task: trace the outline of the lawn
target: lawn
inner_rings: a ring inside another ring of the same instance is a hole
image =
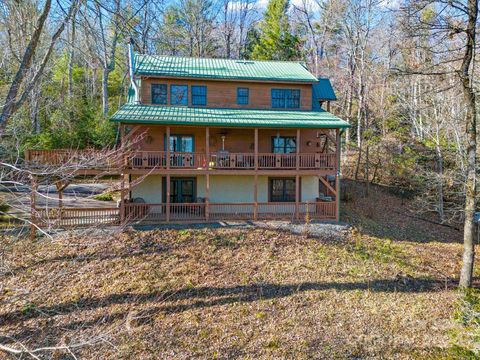
[[[52,240],[44,238],[5,242],[5,267],[9,270],[3,275],[0,314],[0,342],[14,346],[20,343],[29,348],[66,345],[77,358],[100,359],[275,358],[442,358],[451,346],[451,334],[458,326],[452,319],[458,296],[453,278],[457,275],[462,246],[457,243],[394,241],[354,230],[339,239],[313,238],[276,230],[226,227],[220,228],[140,231],[130,230],[121,234],[86,235],[64,234]],[[42,353],[46,358],[74,358],[66,350]]]

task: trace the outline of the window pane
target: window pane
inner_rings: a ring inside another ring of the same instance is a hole
[[[151,87],[152,100],[152,104],[167,104],[167,85],[165,84],[152,84]]]
[[[237,104],[240,105],[248,105],[249,101],[249,89],[247,88],[237,88]]]
[[[295,188],[295,179],[271,179],[270,184],[270,201],[275,202],[294,202],[296,193]]]
[[[205,86],[193,86],[191,87],[192,97],[192,105],[200,105],[205,106],[207,103],[207,87]]]
[[[300,90],[297,90],[293,89],[291,90],[287,90],[286,95],[287,96],[286,105],[287,108],[299,108],[300,106]]]
[[[171,105],[188,105],[188,86],[186,85],[171,85],[171,93],[170,95],[171,99],[170,101]]]
[[[271,91],[272,105],[273,108],[284,108],[285,106],[285,91],[282,89],[272,89]]]

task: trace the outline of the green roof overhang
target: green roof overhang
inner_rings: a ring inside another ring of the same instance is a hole
[[[324,110],[318,111],[269,110],[249,109],[182,107],[149,105],[129,104],[125,104],[111,117],[111,121],[116,122],[165,125],[194,126],[246,127],[300,128],[347,128],[351,126],[345,121]]]

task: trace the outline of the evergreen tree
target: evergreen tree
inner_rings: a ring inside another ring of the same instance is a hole
[[[300,54],[299,47],[300,43],[298,37],[292,34],[289,22],[288,10],[289,6],[289,0],[270,0],[264,15],[264,18],[260,25],[260,35],[258,40],[255,44],[251,56],[252,59],[265,60],[290,60],[299,58]]]

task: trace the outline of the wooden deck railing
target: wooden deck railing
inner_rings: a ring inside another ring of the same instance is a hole
[[[54,166],[67,165],[79,165],[83,167],[110,168],[117,168],[124,160],[127,167],[134,169],[167,169],[167,153],[163,151],[132,151],[122,156],[120,152],[110,156],[103,151],[90,149],[85,150],[63,149],[56,150],[26,150],[25,157],[26,163],[33,166],[48,165]],[[173,169],[240,169],[251,170],[255,168],[255,153],[235,153],[219,152],[209,154],[208,161],[206,153],[171,152],[169,167]],[[296,169],[297,156],[294,154],[258,153],[258,169],[264,170],[273,169]],[[300,153],[299,158],[299,169],[336,169],[336,153]]]
[[[120,225],[120,217],[119,208],[64,208],[48,208],[44,209],[40,208],[35,210],[34,215],[34,220],[38,225],[43,226],[75,227],[101,225]]]
[[[170,152],[170,168],[201,169],[241,169],[255,169],[255,154],[251,153],[233,153],[219,152],[209,154],[208,162],[206,154],[200,153]],[[163,151],[136,151],[128,158],[128,166],[136,169],[167,168],[167,153]],[[297,159],[296,154],[259,153],[258,156],[258,169],[295,169],[297,166]],[[336,153],[301,153],[299,156],[299,169],[336,169]]]
[[[120,153],[113,151],[105,151],[93,149],[56,149],[52,150],[25,150],[25,160],[28,165],[33,166],[78,166],[85,167],[108,168],[114,168],[121,165],[122,157]]]
[[[197,222],[227,220],[286,220],[294,220],[305,221],[307,217],[311,220],[334,220],[336,216],[336,202],[303,202],[298,205],[298,219],[296,219],[296,203],[290,202],[286,203],[258,203],[256,207],[254,203],[209,203],[207,216],[207,205],[203,203],[175,203],[169,204],[169,212],[168,217],[170,222]],[[120,208],[62,208],[36,209],[33,220],[40,226],[61,227],[74,227],[104,225],[137,224],[159,224],[167,222],[167,204],[148,204],[126,203],[122,220]]]

